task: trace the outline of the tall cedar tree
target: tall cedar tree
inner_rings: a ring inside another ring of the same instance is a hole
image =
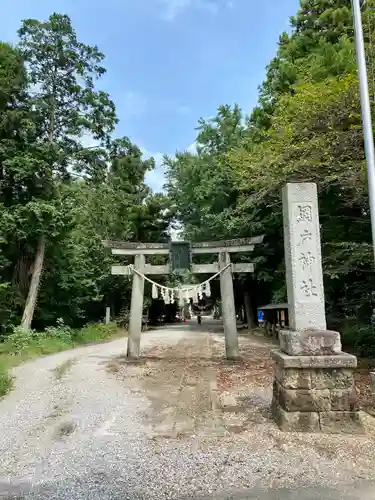
[[[105,69],[101,66],[104,56],[96,46],[89,46],[79,42],[68,16],[54,13],[45,23],[31,19],[24,21],[19,33],[20,40],[19,48],[27,64],[30,84],[30,98],[39,128],[40,154],[43,167],[40,181],[43,186],[44,203],[53,199],[57,180],[69,181],[71,175],[70,171],[78,170],[81,174],[98,175],[97,169],[105,170],[104,162],[90,162],[96,153],[82,146],[82,139],[85,133],[99,141],[106,141],[116,122],[115,108],[107,93],[95,90],[94,81],[105,73]],[[47,239],[46,229],[43,223],[43,214],[40,215],[41,223],[38,228],[35,257],[30,285],[21,324],[26,329],[30,328],[34,313],[44,262]],[[95,172],[92,171],[91,165],[95,165]]]

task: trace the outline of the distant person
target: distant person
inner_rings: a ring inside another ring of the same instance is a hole
[[[202,321],[202,307],[200,306],[198,306],[197,315],[197,320],[199,325],[201,325]]]
[[[259,326],[262,326],[264,322],[264,312],[260,310],[258,312],[258,320]]]

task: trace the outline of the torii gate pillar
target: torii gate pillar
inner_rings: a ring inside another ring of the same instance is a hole
[[[144,295],[144,278],[134,271],[133,278],[131,300],[127,349],[127,358],[139,358],[140,352],[140,344],[142,323]],[[134,264],[135,268],[142,273],[144,272],[145,264],[145,255],[141,254],[135,255]]]
[[[263,236],[250,237],[252,238],[196,243],[191,244],[191,255],[210,254],[219,255],[219,261],[212,264],[191,264],[191,271],[195,274],[216,274],[219,270],[224,269],[220,276],[220,281],[226,353],[228,359],[237,359],[239,355],[232,273],[251,273],[255,270],[253,263],[235,263],[230,266],[230,253],[249,252],[254,251],[254,245],[262,243]],[[135,256],[134,267],[144,275],[158,275],[169,274],[171,270],[169,265],[151,265],[145,263],[145,255],[169,255],[171,246],[167,243],[146,243],[103,241],[104,246],[111,249],[113,255]],[[133,274],[133,281],[127,354],[128,358],[138,358],[140,353],[141,328],[142,322],[144,287],[144,278],[137,273],[132,273],[129,266],[113,265],[111,271],[112,275],[128,275]]]
[[[222,305],[222,311],[224,331],[225,336],[226,358],[230,360],[234,360],[239,358],[239,353],[235,306],[233,284],[232,270],[230,265],[230,256],[229,252],[221,252],[219,255],[219,264],[220,270],[224,269],[220,275],[220,285]]]

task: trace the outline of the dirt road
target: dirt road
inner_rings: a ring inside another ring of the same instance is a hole
[[[232,364],[223,360],[224,342],[216,323],[204,323],[200,329],[194,323],[143,334],[142,359],[140,363],[128,363],[124,357],[126,341],[121,339],[109,343],[87,347],[36,360],[16,368],[16,389],[0,402],[0,498],[37,499],[172,499],[198,498],[279,500],[331,498],[370,500],[372,482],[375,478],[373,420],[367,416],[369,435],[361,437],[283,434],[274,426],[269,414],[272,374],[269,356],[271,345],[256,337],[240,337],[243,362]]]

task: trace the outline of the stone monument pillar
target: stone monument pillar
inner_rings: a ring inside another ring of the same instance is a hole
[[[362,428],[359,416],[354,378],[354,370],[357,365],[357,357],[342,352],[340,333],[326,329],[325,309],[317,189],[315,183],[295,183],[285,185],[282,193],[284,228],[285,261],[290,329],[280,331],[280,349],[272,353],[274,364],[274,375],[272,412],[277,425],[285,431],[324,432],[330,433],[345,432],[360,432]]]

